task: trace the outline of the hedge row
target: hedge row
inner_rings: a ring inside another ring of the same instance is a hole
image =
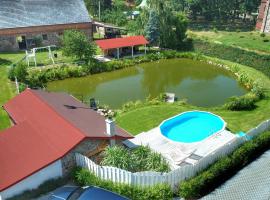
[[[208,56],[215,57],[222,59],[227,60],[245,65],[252,67],[262,72],[269,77],[270,77],[270,55],[259,54],[255,52],[245,50],[235,47],[228,46],[221,44],[211,43],[204,41],[196,39],[193,42],[193,47],[195,51],[203,54]]]
[[[26,67],[22,64],[20,64],[11,68],[9,74],[9,79],[14,80],[16,76],[20,82],[26,83],[29,87],[45,87],[47,82],[58,80],[62,80],[67,78],[76,77],[80,77],[88,75],[120,69],[136,65],[142,63],[154,61],[161,59],[178,58],[190,58],[192,59],[197,57],[195,53],[190,52],[184,53],[173,51],[166,51],[162,52],[158,52],[152,53],[139,57],[132,59],[115,60],[110,62],[103,63],[95,62],[90,63],[92,64],[81,66],[64,64],[56,67],[33,68],[25,70]]]
[[[270,143],[270,132],[266,132],[261,134],[257,137],[252,140],[245,143],[228,156],[222,158],[212,165],[207,169],[196,176],[188,180],[181,183],[179,187],[179,195],[186,199],[195,199],[200,198],[210,192],[230,178],[240,170],[252,161],[259,157],[263,153],[269,149]]]
[[[117,184],[110,181],[108,181],[102,180],[91,173],[87,170],[86,169],[76,168],[73,173],[73,178],[75,182],[79,185],[83,186],[90,185],[98,186],[114,192],[129,198],[133,200],[171,200],[173,197],[173,191],[172,191],[170,186],[168,185],[161,184],[151,187],[146,187],[144,188],[136,186],[133,186],[125,184]]]

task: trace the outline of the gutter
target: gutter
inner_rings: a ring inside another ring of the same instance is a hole
[[[266,24],[268,21],[270,6],[270,1],[267,1],[266,7],[267,7],[266,11],[265,12],[265,17],[263,23],[262,32],[265,32]]]

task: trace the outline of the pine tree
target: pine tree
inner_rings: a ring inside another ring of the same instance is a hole
[[[150,13],[149,19],[147,24],[145,30],[146,37],[150,43],[150,44],[155,45],[153,44],[157,45],[159,42],[160,33],[160,29],[159,18],[157,14],[154,10],[151,10]]]

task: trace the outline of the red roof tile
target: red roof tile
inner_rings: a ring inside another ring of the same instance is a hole
[[[126,47],[142,45],[145,45],[149,43],[144,37],[145,36],[129,36],[131,37],[117,38],[111,39],[97,40],[96,43],[102,50],[112,49]]]
[[[105,133],[105,123],[104,118],[95,112],[89,109],[84,105],[80,103],[74,98],[66,94],[60,93],[49,93],[41,91],[35,91],[28,89],[7,103],[4,107],[16,124],[16,125],[0,133],[0,191],[1,191],[13,185],[57,160],[61,158],[79,143],[86,138],[103,139],[111,139]],[[118,133],[116,138],[131,138],[130,134],[117,127]],[[78,109],[70,110],[64,105],[78,106]],[[93,130],[91,133],[91,126]]]

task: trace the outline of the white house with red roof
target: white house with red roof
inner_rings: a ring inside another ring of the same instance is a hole
[[[34,189],[47,180],[59,177],[66,175],[75,164],[74,153],[80,153],[86,156],[93,158],[105,148],[112,141],[121,141],[126,139],[133,138],[126,131],[114,125],[111,121],[106,124],[105,118],[79,101],[75,98],[65,93],[58,93],[27,89],[27,90],[17,96],[4,105],[3,107],[9,115],[14,126],[0,133],[0,198],[5,199],[21,193],[27,190]],[[115,130],[114,132],[108,131],[108,129]]]

